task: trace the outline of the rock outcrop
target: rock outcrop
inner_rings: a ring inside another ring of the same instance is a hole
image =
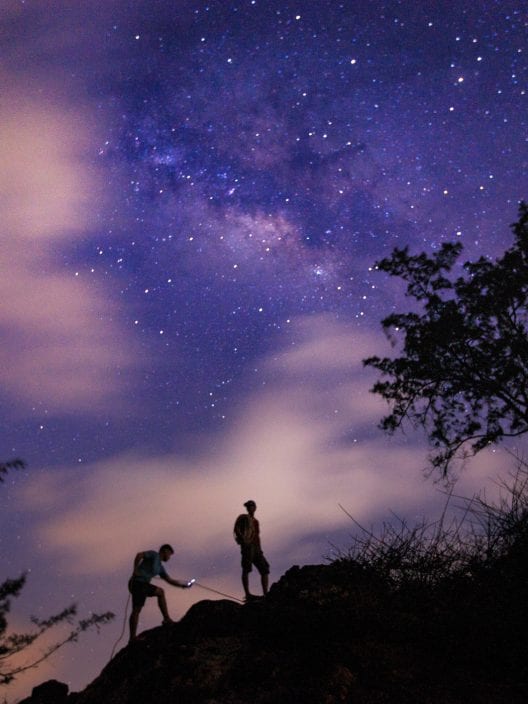
[[[350,562],[342,561],[327,565],[293,567],[273,586],[268,598],[243,605],[230,601],[200,601],[179,622],[143,633],[141,638],[121,650],[84,692],[68,694],[62,701],[66,704],[246,704],[458,704],[518,703],[527,701],[523,687],[490,670],[485,661],[463,652],[471,639],[461,642],[452,625],[463,613],[443,606],[435,595],[424,592],[400,595],[380,579]],[[23,704],[43,704],[36,691]]]

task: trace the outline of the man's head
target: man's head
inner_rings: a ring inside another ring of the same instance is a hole
[[[243,504],[247,511],[251,516],[254,514],[257,507],[255,501],[251,500],[248,500]]]
[[[174,550],[170,544],[164,544],[159,548],[159,553],[161,561],[165,562],[169,560],[172,555],[174,554]]]

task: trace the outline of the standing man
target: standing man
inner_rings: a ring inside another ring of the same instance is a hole
[[[261,548],[259,522],[254,516],[257,507],[255,501],[249,500],[243,504],[248,513],[239,515],[236,520],[234,527],[234,535],[236,542],[240,545],[241,549],[242,582],[245,594],[246,601],[257,598],[249,592],[249,574],[252,570],[252,565],[255,565],[261,576],[261,583],[264,596],[268,593],[268,580],[270,569],[269,563],[264,556]]]
[[[128,587],[132,597],[132,611],[129,622],[130,630],[130,642],[136,638],[137,629],[140,612],[144,605],[147,597],[157,596],[158,605],[163,617],[163,624],[173,623],[169,615],[164,590],[149,583],[152,578],[158,576],[169,584],[182,588],[189,588],[192,584],[172,579],[165,570],[162,563],[168,561],[175,551],[169,544],[163,544],[157,552],[153,550],[138,553],[134,560],[133,573],[129,581]]]

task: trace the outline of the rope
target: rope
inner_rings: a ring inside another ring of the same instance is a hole
[[[130,603],[131,596],[129,593],[127,600],[124,613],[123,624],[121,632],[119,636],[112,649],[111,653],[110,660],[112,660],[117,646],[122,639],[126,628],[126,623],[129,603]],[[241,603],[246,603],[242,599],[222,592],[211,588],[200,583],[194,581],[194,585],[199,587],[210,592],[223,596],[227,598]]]
[[[125,631],[128,608],[130,602],[131,596],[129,593],[126,603],[122,630],[120,635],[118,639],[115,643],[112,650],[110,658],[110,660],[112,660],[115,652],[116,647],[123,637]]]
[[[241,603],[245,603],[244,600],[243,600],[239,598],[208,587],[198,582],[195,582],[195,585],[202,588],[203,589],[208,591],[225,597],[232,600],[237,601]]]

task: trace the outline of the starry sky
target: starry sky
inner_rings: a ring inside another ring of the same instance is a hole
[[[390,509],[409,517],[433,513],[443,500],[437,485],[423,476],[427,450],[419,432],[386,439],[376,425],[386,407],[368,392],[376,376],[360,364],[366,355],[391,353],[378,322],[386,315],[407,305],[401,285],[375,270],[375,262],[399,245],[432,252],[446,241],[462,241],[463,259],[498,255],[509,245],[520,199],[528,198],[527,18],[521,1],[461,1],[216,0],[3,0],[0,9],[0,204],[0,419],[2,460],[21,456],[29,465],[0,486],[2,578],[30,569],[29,580],[10,621],[23,630],[29,613],[43,616],[75,600],[82,614],[112,609],[117,622],[62,653],[12,687],[13,696],[25,696],[33,683],[54,676],[79,689],[98,674],[121,630],[128,576],[135,553],[169,541],[177,548],[167,571],[240,596],[239,557],[230,530],[244,500],[255,498],[273,580],[293,564],[321,562],[335,544],[344,546],[353,526],[336,504],[341,503],[366,524],[386,519]],[[489,453],[471,464],[460,480],[460,492],[478,490],[503,467],[504,455]],[[176,619],[196,600],[210,596],[197,587],[185,593],[168,587],[169,606]],[[154,603],[143,611],[140,628],[159,624]]]

